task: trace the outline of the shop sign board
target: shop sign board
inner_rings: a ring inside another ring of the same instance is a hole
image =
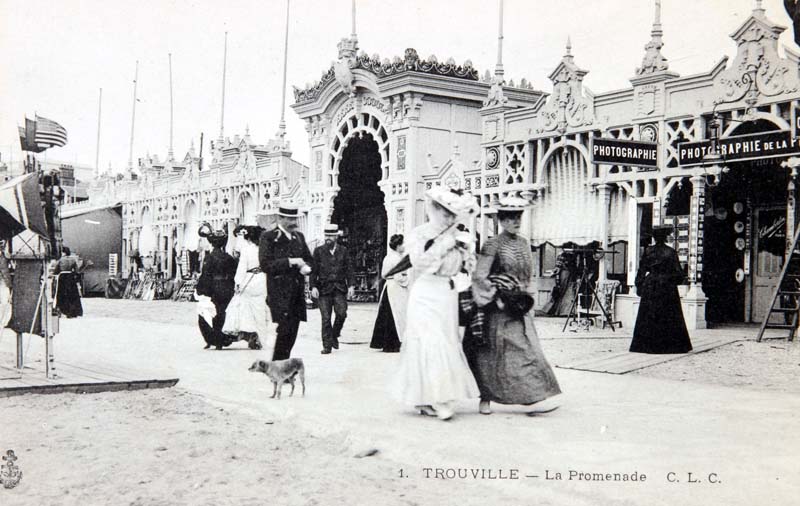
[[[591,149],[593,163],[629,166],[658,168],[658,144],[654,142],[633,141],[601,138],[593,138]]]
[[[729,137],[719,139],[719,151],[723,161],[728,162],[770,158],[788,156],[800,152],[800,147],[789,131],[775,131]],[[686,142],[678,145],[679,157],[679,164],[683,167],[704,164],[704,157],[711,151],[711,140],[696,142]]]

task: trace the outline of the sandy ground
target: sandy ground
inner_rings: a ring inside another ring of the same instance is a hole
[[[18,488],[0,491],[0,504],[41,505],[349,504],[418,505],[524,504],[559,505],[791,505],[800,494],[800,440],[792,436],[800,418],[798,343],[742,341],[622,376],[556,369],[564,394],[547,403],[560,406],[553,414],[525,417],[526,408],[497,406],[492,417],[477,415],[475,402],[460,403],[456,419],[446,423],[416,415],[391,400],[386,389],[400,356],[375,352],[366,346],[376,308],[370,305],[352,305],[342,340],[351,342],[329,356],[320,356],[318,312],[303,326],[293,355],[305,358],[308,372],[308,396],[270,400],[271,384],[245,369],[260,354],[238,344],[224,351],[203,350],[192,303],[88,300],[84,319],[64,320],[57,342],[57,359],[152,371],[156,378],[180,377],[179,385],[172,389],[87,395],[30,395],[0,399],[0,450],[15,449],[25,477]],[[538,320],[542,346],[553,365],[626,349],[631,338],[626,332],[560,333],[563,320]],[[518,480],[445,480],[425,477],[426,468],[515,469],[525,477]],[[647,483],[568,480],[569,471],[647,474]],[[42,360],[42,339],[26,340],[27,361]],[[8,336],[0,341],[1,363],[11,363],[12,342]],[[731,336],[753,339],[753,329],[731,329]],[[355,454],[373,448],[380,450],[373,457],[355,458]],[[690,486],[688,472],[701,479]],[[564,480],[546,480],[559,472]]]
[[[394,505],[449,504],[450,490],[443,486],[422,488],[399,477],[399,465],[378,454],[360,458],[353,456],[368,448],[355,449],[336,435],[321,438],[294,430],[293,426],[216,407],[198,396],[177,388],[146,391],[82,395],[72,394],[14,397],[0,401],[3,410],[15,414],[3,423],[3,444],[14,448],[24,477],[17,488],[0,491],[2,505],[255,505],[298,505],[373,504]],[[484,504],[476,484],[462,482],[459,486],[459,504],[473,505]],[[497,493],[492,496],[508,504],[509,498]],[[46,413],[58,413],[54,419]]]

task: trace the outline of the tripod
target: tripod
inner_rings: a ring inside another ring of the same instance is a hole
[[[563,333],[571,323],[588,331],[590,323],[590,300],[595,300],[600,308],[606,322],[615,333],[614,325],[611,318],[602,302],[600,300],[594,287],[591,282],[586,256],[591,251],[587,250],[581,250],[582,271],[575,292],[566,321],[562,330]],[[578,304],[582,291],[586,302],[584,316],[581,320]],[[601,251],[595,250],[591,250],[592,253],[601,253]],[[595,299],[590,299],[591,294]]]

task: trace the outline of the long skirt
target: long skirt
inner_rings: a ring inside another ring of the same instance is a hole
[[[58,285],[56,295],[56,300],[57,308],[68,318],[79,317],[83,315],[83,311],[78,286],[78,275],[73,273],[61,273],[58,277]]]
[[[381,349],[385,352],[399,352],[401,343],[388,291],[385,287],[381,296],[377,315],[373,330],[370,348],[377,349]]]
[[[676,286],[663,283],[651,282],[647,280],[642,290],[640,303],[630,348],[630,352],[636,352],[654,354],[671,354],[686,353],[692,350],[692,346],[683,315],[680,298]]]
[[[494,308],[487,311],[484,340],[486,344],[482,346],[476,346],[466,336],[464,345],[470,366],[477,380],[481,394],[481,399],[503,404],[530,405],[561,393],[560,387],[553,371],[544,356],[533,321],[533,313],[529,312],[524,318],[515,318],[503,311]]]
[[[479,397],[479,391],[462,349],[458,326],[457,292],[450,286],[449,278],[432,275],[423,275],[412,285],[408,303],[407,322],[401,354],[401,363],[394,387],[394,395],[400,401],[408,405],[429,405]]]
[[[226,320],[222,329],[224,333],[236,335],[240,332],[253,332],[257,334],[267,357],[271,356],[274,350],[276,335],[270,327],[269,311],[266,303],[267,291],[266,275],[262,272],[250,274],[252,278],[245,282],[246,284],[240,293],[234,295],[226,310]]]

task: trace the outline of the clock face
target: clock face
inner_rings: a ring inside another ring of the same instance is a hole
[[[497,148],[492,148],[487,151],[487,164],[488,168],[493,169],[497,167],[499,162],[499,154]]]
[[[652,125],[646,125],[641,128],[640,133],[641,140],[649,142],[657,141],[657,132],[656,128]]]

